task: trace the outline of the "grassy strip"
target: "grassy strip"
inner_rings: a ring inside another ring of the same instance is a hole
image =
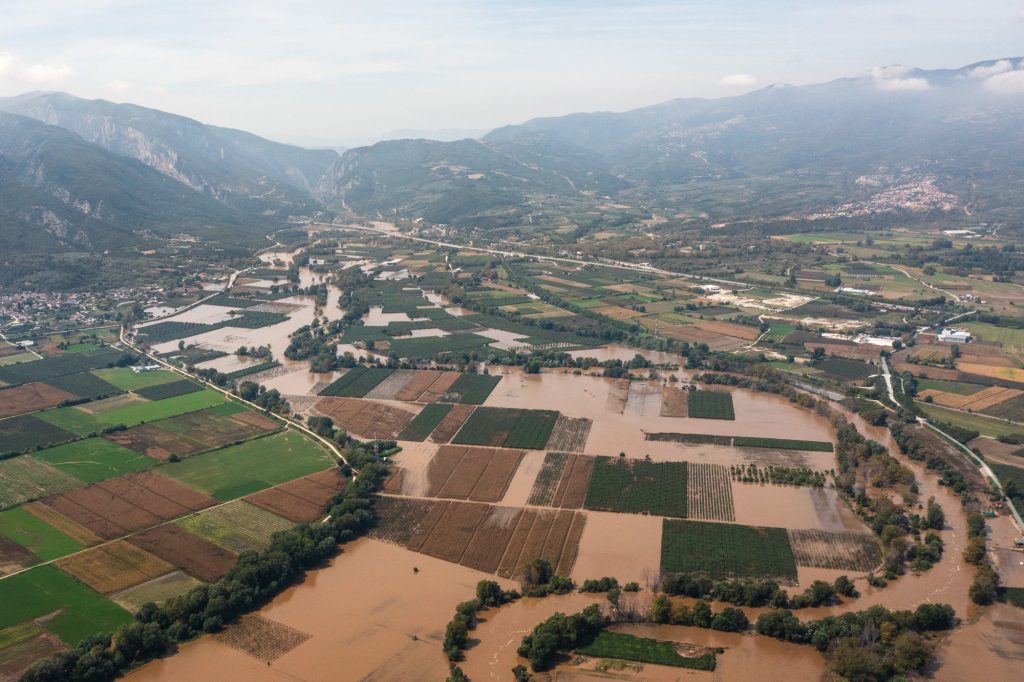
[[[589,656],[633,661],[708,671],[716,670],[716,655],[712,650],[698,657],[690,658],[681,656],[672,642],[662,641],[619,632],[601,631],[588,646],[576,649],[576,653]]]
[[[829,442],[793,439],[781,439],[762,437],[736,436],[733,440],[733,445],[739,447],[748,447],[826,452],[833,452],[833,444]]]

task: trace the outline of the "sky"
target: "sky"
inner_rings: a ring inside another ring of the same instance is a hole
[[[0,97],[32,90],[63,90],[81,97],[131,102],[305,146],[356,145],[408,131],[482,132],[497,126],[580,111],[622,111],[679,97],[733,96],[774,83],[807,84],[863,74],[894,65],[947,68],[1024,53],[1024,0],[951,1],[947,0],[728,0],[669,2],[550,0],[414,0],[355,2],[340,0],[0,0]]]

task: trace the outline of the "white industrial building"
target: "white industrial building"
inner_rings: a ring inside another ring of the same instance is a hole
[[[961,329],[945,328],[940,330],[938,336],[939,341],[953,343],[968,343],[971,338],[970,332]]]

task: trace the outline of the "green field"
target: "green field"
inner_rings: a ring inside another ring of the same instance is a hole
[[[235,500],[227,504],[219,506],[179,520],[177,524],[235,553],[247,551],[262,551],[270,544],[273,534],[291,528],[293,523],[270,512],[241,500]]]
[[[19,507],[0,512],[0,533],[28,549],[42,561],[46,561],[62,557],[83,549],[84,546]]]
[[[89,635],[99,632],[111,632],[121,625],[130,622],[131,616],[127,611],[67,575],[54,566],[46,565],[0,580],[0,602],[5,606],[0,611],[0,628],[4,628],[59,611],[57,615],[46,622],[45,627],[66,643],[74,645]]]
[[[428,359],[439,353],[450,351],[460,351],[485,348],[494,341],[492,339],[472,333],[462,333],[439,337],[424,337],[404,339],[397,339],[391,342],[389,350],[401,358],[416,359]]]
[[[1024,434],[1024,426],[1014,424],[995,419],[989,418],[976,414],[971,414],[943,408],[939,406],[918,401],[915,404],[924,412],[927,417],[969,430],[975,430],[984,435],[996,438],[1001,435]]]
[[[97,350],[87,351],[73,354],[50,357],[19,364],[0,367],[0,381],[13,385],[35,381],[44,381],[49,378],[82,372],[107,366],[117,361],[123,356],[123,352],[110,347],[105,347]]]
[[[718,419],[735,420],[732,394],[723,392],[698,390],[689,392],[688,399],[688,417],[693,418]]]
[[[646,513],[664,516],[687,517],[687,462],[652,462],[634,459],[598,457],[588,487],[584,507],[588,509],[633,513]]]
[[[485,401],[500,381],[500,376],[490,376],[475,374],[462,374],[450,388],[447,393],[457,396],[460,403],[480,405]]]
[[[585,647],[576,649],[576,653],[589,656],[687,668],[712,672],[716,666],[716,654],[712,651],[698,657],[688,658],[680,655],[673,642],[644,638],[629,634],[604,630],[598,634],[592,643]]]
[[[986,387],[977,384],[962,382],[932,379],[921,377],[916,379],[918,393],[922,392],[929,389],[943,391],[953,393],[960,395],[972,395],[980,391]]]
[[[791,439],[782,439],[761,437],[737,436],[733,439],[733,445],[739,447],[748,447],[813,451],[824,452],[833,452],[833,446],[832,442]]]
[[[95,399],[101,397],[114,395],[123,392],[119,388],[99,378],[91,372],[80,373],[51,378],[46,383],[57,388],[70,392],[81,398]]]
[[[94,370],[94,374],[105,381],[114,385],[123,390],[129,391],[179,380],[183,377],[178,374],[168,370],[156,370],[144,372],[136,372],[129,368],[111,368]]]
[[[56,494],[83,485],[82,481],[30,455],[22,455],[16,457],[0,460],[0,509],[14,506],[23,502]]]
[[[0,454],[24,452],[42,446],[70,441],[76,437],[75,433],[38,418],[48,413],[41,412],[36,415],[29,414],[0,419]]]
[[[664,519],[662,528],[661,573],[689,573],[706,575],[714,580],[744,577],[766,577],[797,581],[797,567],[787,531],[781,528],[756,527],[732,524]]]
[[[202,386],[196,383],[185,379],[158,384],[137,389],[134,392],[138,395],[150,401],[156,401],[188,394],[202,390]]]
[[[328,468],[332,463],[331,457],[314,442],[295,432],[287,431],[193,457],[161,468],[161,472],[223,501],[230,500]]]
[[[980,322],[969,322],[962,325],[981,340],[1003,344],[1004,350],[1012,354],[1020,355],[1024,354],[1024,329],[1002,327]]]
[[[150,468],[156,465],[156,460],[128,449],[102,438],[96,437],[50,448],[34,453],[34,457],[47,463],[66,473],[76,477],[86,483],[90,483],[125,474]]]
[[[132,426],[145,422],[150,422],[202,409],[223,403],[227,400],[221,393],[207,389],[162,400],[128,405],[124,407],[97,414],[89,414],[74,407],[61,408],[40,413],[40,417],[53,425],[84,435],[98,432],[107,427],[119,424]]]
[[[350,370],[322,390],[319,395],[324,396],[361,398],[393,373],[394,369],[357,367]]]
[[[510,408],[477,407],[452,441],[453,444],[474,445],[489,445],[513,448],[536,449],[544,449],[558,418],[559,412],[548,410],[529,410]]]
[[[429,404],[402,430],[397,439],[421,442],[425,440],[452,408],[450,404]]]

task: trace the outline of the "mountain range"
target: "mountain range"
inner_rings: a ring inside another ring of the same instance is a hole
[[[35,92],[0,100],[0,249],[52,253],[119,249],[178,234],[234,245],[253,244],[291,217],[312,215],[319,211],[414,218],[472,228],[528,224],[538,205],[597,216],[610,204],[637,207],[666,216],[715,224],[846,213],[870,219],[871,212],[849,208],[858,205],[900,209],[900,201],[877,198],[902,195],[910,211],[1004,221],[1024,220],[1020,197],[1024,174],[1024,59],[1009,57],[941,71],[891,67],[818,85],[768,87],[739,96],[715,99],[679,99],[626,112],[581,113],[498,128],[477,139],[442,141],[418,139],[392,140],[344,151],[305,149],[140,106],[77,98],[64,93]]]

